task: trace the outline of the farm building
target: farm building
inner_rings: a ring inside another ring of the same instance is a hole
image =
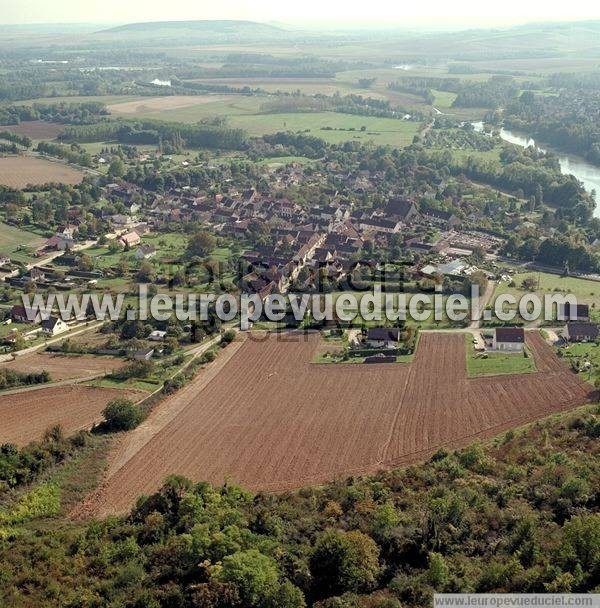
[[[121,236],[120,239],[124,246],[131,247],[139,245],[142,240],[137,232],[131,232]]]
[[[367,331],[366,342],[367,346],[374,348],[385,348],[389,349],[393,348],[397,348],[400,338],[400,329],[396,328],[372,328]]]
[[[49,250],[64,251],[68,249],[72,249],[75,243],[75,242],[72,238],[64,237],[59,235],[55,235],[47,240],[44,245],[42,249]]]
[[[145,348],[139,350],[134,353],[133,358],[136,360],[143,360],[147,361],[151,359],[155,352],[154,348],[149,347]]]
[[[570,321],[589,321],[590,317],[589,308],[588,304],[582,304],[572,305],[568,302],[567,302],[559,307],[559,320]]]
[[[494,334],[492,346],[494,350],[497,350],[513,352],[523,352],[525,343],[525,332],[523,328],[496,328]]]
[[[151,245],[145,244],[141,244],[138,248],[135,253],[136,259],[150,259],[156,255],[156,248]]]
[[[570,342],[593,342],[597,340],[600,334],[600,330],[597,325],[588,322],[574,321],[566,324],[564,334],[565,339]]]
[[[167,332],[165,331],[158,330],[154,330],[149,334],[148,339],[154,341],[162,341],[166,338]]]
[[[19,323],[24,323],[37,324],[41,322],[41,315],[39,311],[27,308],[21,305],[15,305],[11,310],[10,316],[13,321]]]
[[[49,335],[54,336],[64,332],[68,330],[68,327],[64,321],[58,317],[50,317],[42,322],[42,332]]]

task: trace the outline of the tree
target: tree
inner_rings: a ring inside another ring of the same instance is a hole
[[[136,274],[136,277],[139,282],[146,283],[150,283],[154,281],[155,277],[155,272],[154,267],[151,263],[147,261],[143,261],[140,266]]]
[[[328,529],[318,537],[310,562],[310,568],[314,581],[314,589],[316,596],[321,597],[340,594],[349,591],[359,592],[368,590],[374,586],[379,572],[379,549],[373,540],[365,534],[357,530],[349,532],[332,529]]]
[[[114,158],[111,162],[109,166],[108,172],[109,176],[114,178],[118,178],[122,177],[125,173],[126,169],[124,164],[122,160],[118,158]]]
[[[221,569],[216,572],[216,580],[222,583],[228,583],[234,585],[237,589],[244,606],[260,608],[268,605],[268,600],[275,595],[279,584],[279,575],[276,563],[269,557],[261,553],[256,548],[245,551],[240,551],[227,556],[223,559]]]
[[[190,238],[187,248],[187,256],[192,257],[197,256],[204,257],[212,251],[216,245],[216,239],[209,233],[205,231],[199,231]]]
[[[123,398],[117,398],[109,402],[103,413],[107,427],[112,430],[119,431],[125,431],[130,430],[136,427],[140,424],[144,417],[142,412],[138,406],[134,404],[131,400]]]

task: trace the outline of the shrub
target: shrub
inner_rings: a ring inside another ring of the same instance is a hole
[[[111,430],[120,431],[125,431],[130,430],[138,426],[143,421],[143,414],[139,407],[130,400],[122,398],[118,398],[111,401],[103,411],[103,415],[105,419],[107,427]]]

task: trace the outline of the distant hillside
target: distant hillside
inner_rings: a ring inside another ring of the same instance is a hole
[[[173,39],[189,41],[194,40],[207,42],[212,42],[220,40],[238,40],[244,38],[251,40],[258,37],[277,38],[286,33],[283,29],[270,25],[251,21],[229,20],[200,20],[198,21],[169,21],[127,24],[96,32],[95,36],[99,38],[117,38],[121,40],[139,40],[150,39],[157,40]]]

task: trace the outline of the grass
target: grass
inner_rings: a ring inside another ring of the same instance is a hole
[[[331,112],[277,113],[261,113],[261,106],[268,98],[257,96],[245,97],[231,96],[223,100],[170,109],[159,109],[145,108],[140,97],[140,111],[126,116],[132,118],[152,118],[170,121],[185,122],[197,122],[205,118],[220,116],[227,117],[229,126],[247,130],[250,135],[260,135],[285,131],[302,131],[321,138],[330,143],[338,143],[351,140],[364,142],[371,140],[378,144],[403,147],[411,143],[414,135],[419,131],[419,124],[395,119],[360,116]],[[336,130],[324,131],[322,127],[329,127]],[[365,126],[365,131],[360,130]]]
[[[558,354],[567,362],[575,365],[579,363],[580,372],[587,380],[591,379],[592,375],[598,376],[600,369],[600,344],[594,343],[578,343],[576,344],[567,344],[558,348]],[[590,363],[591,367],[586,369],[585,363]]]
[[[338,143],[346,141],[358,141],[363,142],[372,141],[377,144],[403,147],[410,144],[420,128],[419,123],[387,118],[383,118],[360,116],[331,112],[315,112],[313,113],[291,113],[261,114],[230,116],[229,122],[232,126],[245,129],[252,135],[260,135],[282,131],[304,132],[323,139],[329,143]]]
[[[469,377],[491,376],[495,375],[532,373],[537,371],[534,360],[527,348],[523,353],[502,353],[488,352],[484,354],[477,353],[474,349],[471,339],[471,334],[465,334],[467,366],[467,373]]]
[[[0,222],[0,253],[8,255],[12,260],[23,262],[30,262],[33,258],[33,251],[41,246],[47,240],[37,234],[9,225]]]
[[[600,301],[600,282],[572,277],[562,277],[557,275],[541,272],[520,272],[513,275],[514,287],[509,286],[507,282],[498,283],[492,297],[491,304],[495,303],[498,297],[503,294],[510,294],[516,298],[518,302],[524,295],[532,293],[543,299],[545,295],[562,295],[573,294],[579,303],[591,305],[592,309],[592,316],[598,316],[597,312],[593,310]],[[532,278],[539,282],[533,291],[523,290],[522,285],[525,278]]]

